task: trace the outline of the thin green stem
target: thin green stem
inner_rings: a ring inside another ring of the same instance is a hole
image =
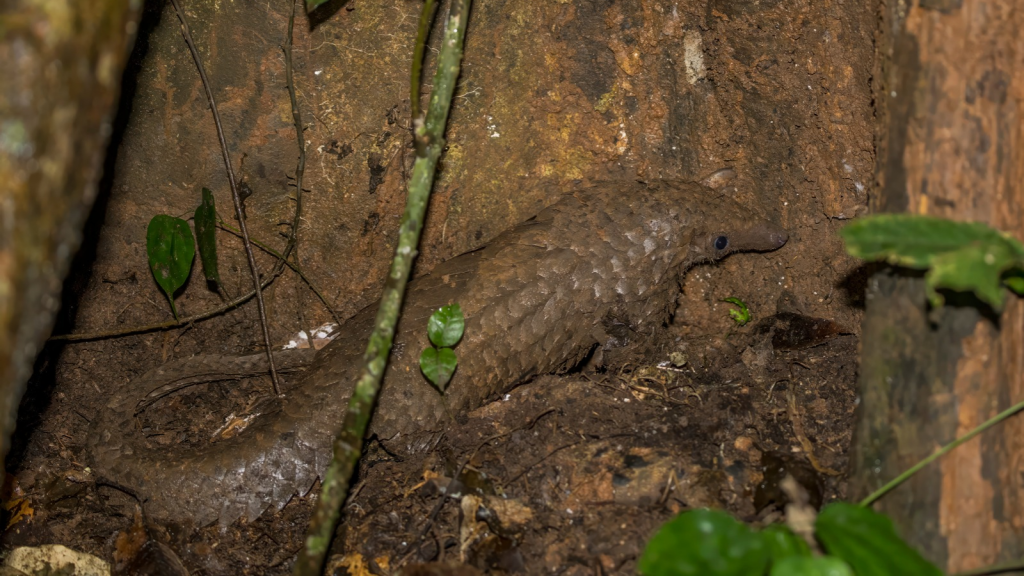
[[[318,576],[321,572],[350,484],[355,467],[359,460],[366,430],[378,393],[391,348],[406,286],[415,257],[437,164],[444,146],[443,136],[461,64],[465,31],[471,0],[453,0],[450,10],[434,79],[434,86],[424,126],[417,128],[417,135],[427,139],[427,144],[417,156],[409,186],[408,199],[400,227],[398,243],[381,300],[375,323],[364,357],[364,367],[354,389],[338,435],[333,442],[333,459],[323,476],[321,489],[305,541],[294,568],[295,576]]]
[[[883,496],[929,464],[966,442],[1024,409],[1024,400],[1005,410],[983,423],[966,434],[943,447],[938,451],[922,460],[859,502],[861,506],[869,506]]]
[[[420,16],[412,63],[411,80],[411,115],[414,122],[421,116],[420,102],[420,89],[423,59],[427,40],[435,12],[436,0],[425,0]]]

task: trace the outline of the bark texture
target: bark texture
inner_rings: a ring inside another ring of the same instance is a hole
[[[912,3],[890,2],[883,10],[876,101],[882,104],[878,159],[879,191],[873,206],[875,211],[908,212],[984,222],[1024,239],[1021,138],[1023,126],[1020,107],[1024,78],[1024,45],[1019,34],[1024,18],[1016,2],[1003,0],[921,0]],[[1014,299],[1000,318],[963,300],[934,314],[927,313],[921,279],[884,273],[872,280],[863,332],[862,409],[855,446],[853,496],[862,495],[1019,399],[1024,391],[1024,305]],[[1024,421],[1016,418],[961,447],[883,499],[877,508],[892,515],[909,541],[940,566],[954,572],[1021,557],[1024,550],[1021,482]]]
[[[37,354],[51,330],[60,302],[62,282],[80,243],[82,227],[95,198],[123,70],[136,30],[141,0],[13,0],[0,6],[0,127],[0,458],[7,454],[18,406]]]

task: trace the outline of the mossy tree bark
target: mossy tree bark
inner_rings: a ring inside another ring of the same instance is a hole
[[[36,356],[50,332],[59,305],[62,282],[81,240],[81,231],[95,196],[120,89],[122,73],[136,29],[142,0],[15,0],[0,7],[0,137],[0,459],[7,454],[18,406]]]
[[[1024,239],[1024,192],[1021,138],[1024,127],[1019,106],[1024,88],[1024,44],[1019,33],[1024,17],[1013,0],[919,0],[907,3],[890,1],[883,9],[876,100],[879,104],[878,191],[872,205],[873,211],[905,212],[984,222]],[[861,384],[862,408],[854,447],[852,497],[862,496],[929,454],[1024,397],[1024,304],[1014,300],[1000,317],[963,299],[932,313],[926,309],[922,279],[885,271],[875,276],[869,286],[863,337]],[[876,508],[892,516],[906,538],[941,567],[955,572],[1024,556],[1024,517],[1018,512],[1024,503],[1023,419],[1017,417],[952,452],[882,499]]]

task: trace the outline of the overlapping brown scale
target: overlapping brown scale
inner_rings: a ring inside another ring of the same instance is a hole
[[[444,262],[430,275],[411,281],[371,431],[393,450],[415,450],[425,445],[422,432],[442,429],[448,421],[440,396],[419,374],[418,353],[426,344],[426,318],[440,306],[458,301],[467,316],[466,336],[456,349],[461,363],[447,391],[447,401],[455,411],[475,408],[535,374],[564,370],[579,361],[596,345],[601,321],[610,316],[645,335],[669,316],[678,291],[676,281],[687,266],[706,259],[709,235],[734,231],[757,250],[773,244],[757,240],[761,230],[779,229],[760,225],[747,209],[696,184],[617,182],[576,190],[531,220],[497,237],[487,247]],[[200,447],[174,446],[157,450],[146,447],[132,423],[140,392],[164,385],[183,365],[171,365],[132,384],[96,419],[88,447],[97,473],[141,492],[151,516],[167,520],[229,523],[242,516],[251,520],[270,507],[279,509],[296,493],[305,493],[331,458],[331,441],[361,366],[361,357],[377,311],[374,304],[345,323],[336,339],[324,349],[277,409],[269,412],[237,436]],[[214,356],[188,360],[186,365],[228,363],[232,360]]]

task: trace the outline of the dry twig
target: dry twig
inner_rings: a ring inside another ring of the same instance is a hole
[[[185,14],[178,0],[171,0],[181,24],[182,34],[195,62],[209,102],[217,132],[237,218],[242,236],[243,243],[253,280],[255,296],[268,359],[270,373],[275,394],[280,395],[280,384],[274,363],[273,354],[258,268],[249,238],[237,183],[233,170],[221,120],[211,86],[200,57],[192,38]]]

